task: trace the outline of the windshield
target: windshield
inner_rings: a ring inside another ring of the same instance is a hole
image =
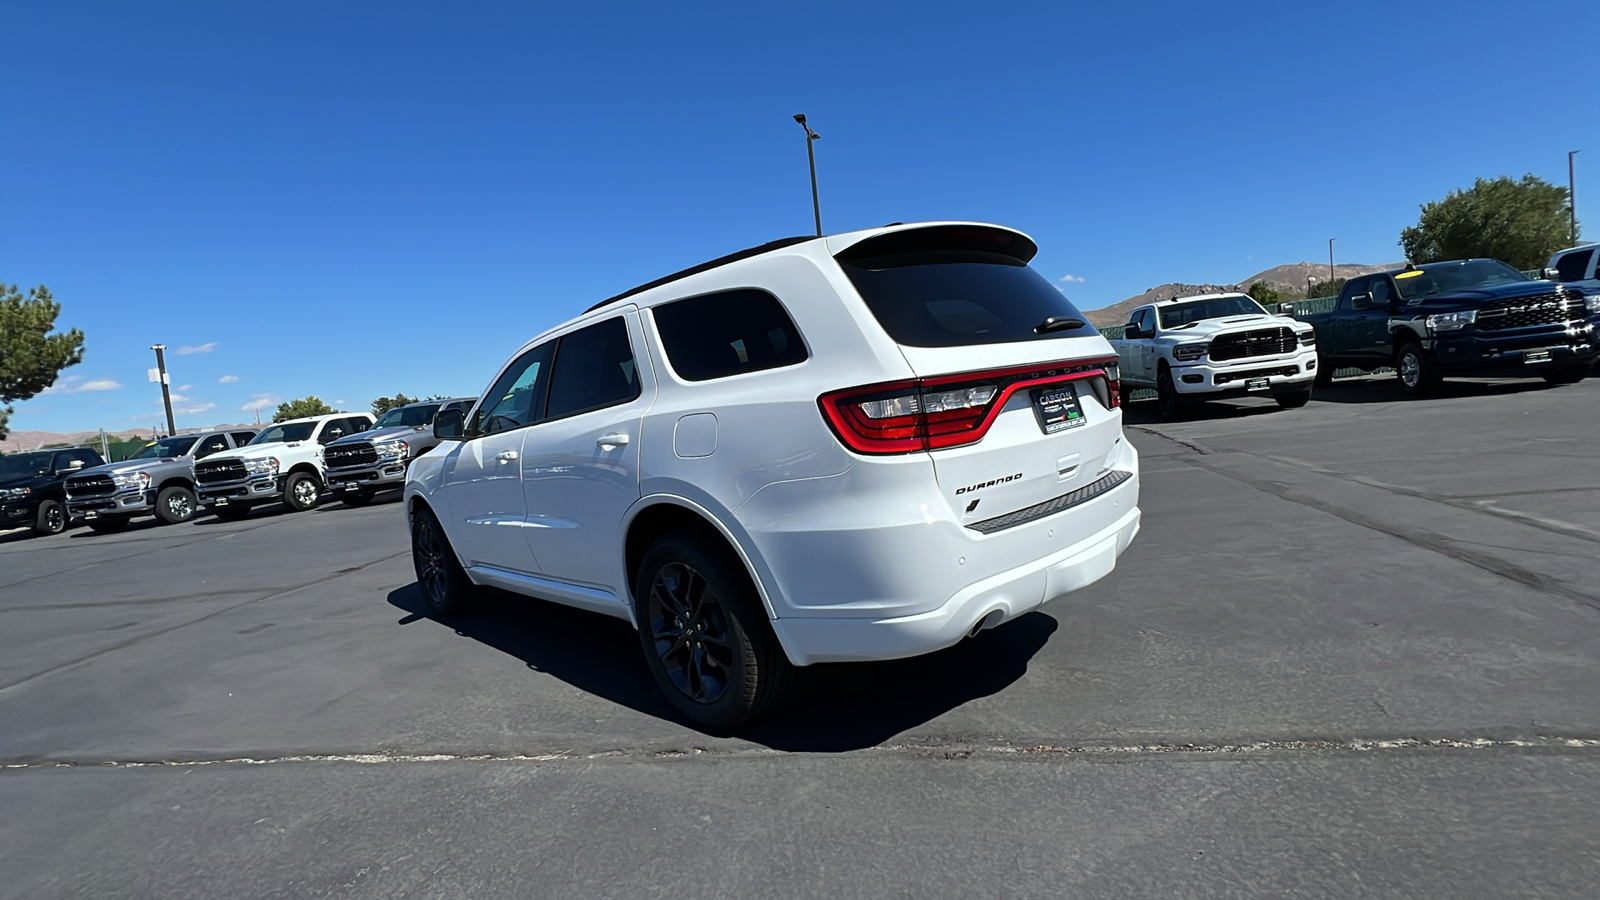
[[[435,404],[424,406],[410,406],[394,408],[384,413],[373,427],[377,429],[395,426],[425,426],[432,422],[439,406]]]
[[[317,424],[316,422],[296,422],[270,426],[259,434],[250,442],[250,446],[276,442],[290,442],[303,441],[309,439]]]
[[[0,456],[0,479],[20,478],[46,474],[48,472],[53,452],[43,452]]]
[[[1519,271],[1495,260],[1472,260],[1464,262],[1433,265],[1394,273],[1395,281],[1400,297],[1407,300],[1440,293],[1472,290],[1494,285],[1524,282],[1528,279]]]
[[[1236,295],[1176,304],[1159,308],[1160,327],[1169,329],[1208,319],[1245,315],[1265,315],[1266,311],[1251,298],[1241,295]]]
[[[128,459],[145,459],[171,457],[180,457],[186,454],[198,439],[198,435],[170,437],[161,440],[148,446]]]

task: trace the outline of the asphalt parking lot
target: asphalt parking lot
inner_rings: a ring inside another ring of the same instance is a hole
[[[154,527],[104,537],[80,528],[47,540],[0,534],[0,897],[1129,896],[1594,896],[1600,865],[1600,379],[1556,389],[1534,381],[1450,382],[1439,399],[1406,402],[1386,380],[1355,381],[1323,390],[1305,410],[1280,412],[1269,400],[1217,405],[1185,422],[1159,423],[1149,402],[1128,407],[1128,434],[1144,455],[1144,529],[1112,575],[1086,590],[945,652],[910,661],[809,669],[777,714],[733,734],[706,734],[677,720],[654,689],[627,624],[499,593],[480,616],[441,623],[422,614],[398,504]]]

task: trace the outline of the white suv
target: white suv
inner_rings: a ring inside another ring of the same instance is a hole
[[[936,651],[1106,576],[1139,529],[1137,453],[1123,437],[1116,358],[1109,345],[1049,282],[1026,265],[1038,248],[1021,232],[982,224],[930,223],[774,242],[693,268],[614,297],[528,343],[504,366],[468,416],[441,412],[434,429],[445,442],[412,464],[405,491],[416,573],[427,603],[440,616],[460,613],[484,584],[627,619],[639,630],[648,666],[673,706],[699,723],[723,728],[762,712],[783,692],[793,667],[828,661],[885,660]]]

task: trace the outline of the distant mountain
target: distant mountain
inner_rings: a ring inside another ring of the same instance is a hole
[[[94,430],[68,433],[59,433],[39,431],[11,431],[5,440],[0,440],[0,453],[14,453],[34,450],[46,445],[70,444],[96,447],[100,432]],[[117,432],[107,432],[107,435],[125,440],[138,439],[150,440],[152,436],[151,429],[136,429]],[[229,430],[242,429],[258,430],[258,426],[251,424],[217,425],[194,429],[188,428],[180,429],[180,433],[192,433],[221,429]]]
[[[1234,284],[1206,284],[1168,283],[1156,286],[1116,304],[1084,312],[1093,325],[1103,327],[1124,324],[1133,309],[1157,300],[1211,293],[1246,291],[1255,282],[1263,282],[1277,291],[1294,291],[1304,295],[1309,279],[1318,281],[1327,280],[1329,267],[1325,264],[1302,262],[1271,267]],[[1401,267],[1403,262],[1382,265],[1340,264],[1334,267],[1335,278],[1349,278],[1384,270]]]

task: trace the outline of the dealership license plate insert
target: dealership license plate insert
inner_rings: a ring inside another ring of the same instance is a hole
[[[1037,389],[1031,392],[1034,407],[1042,429],[1048,435],[1086,424],[1076,385],[1069,383],[1060,386]]]

